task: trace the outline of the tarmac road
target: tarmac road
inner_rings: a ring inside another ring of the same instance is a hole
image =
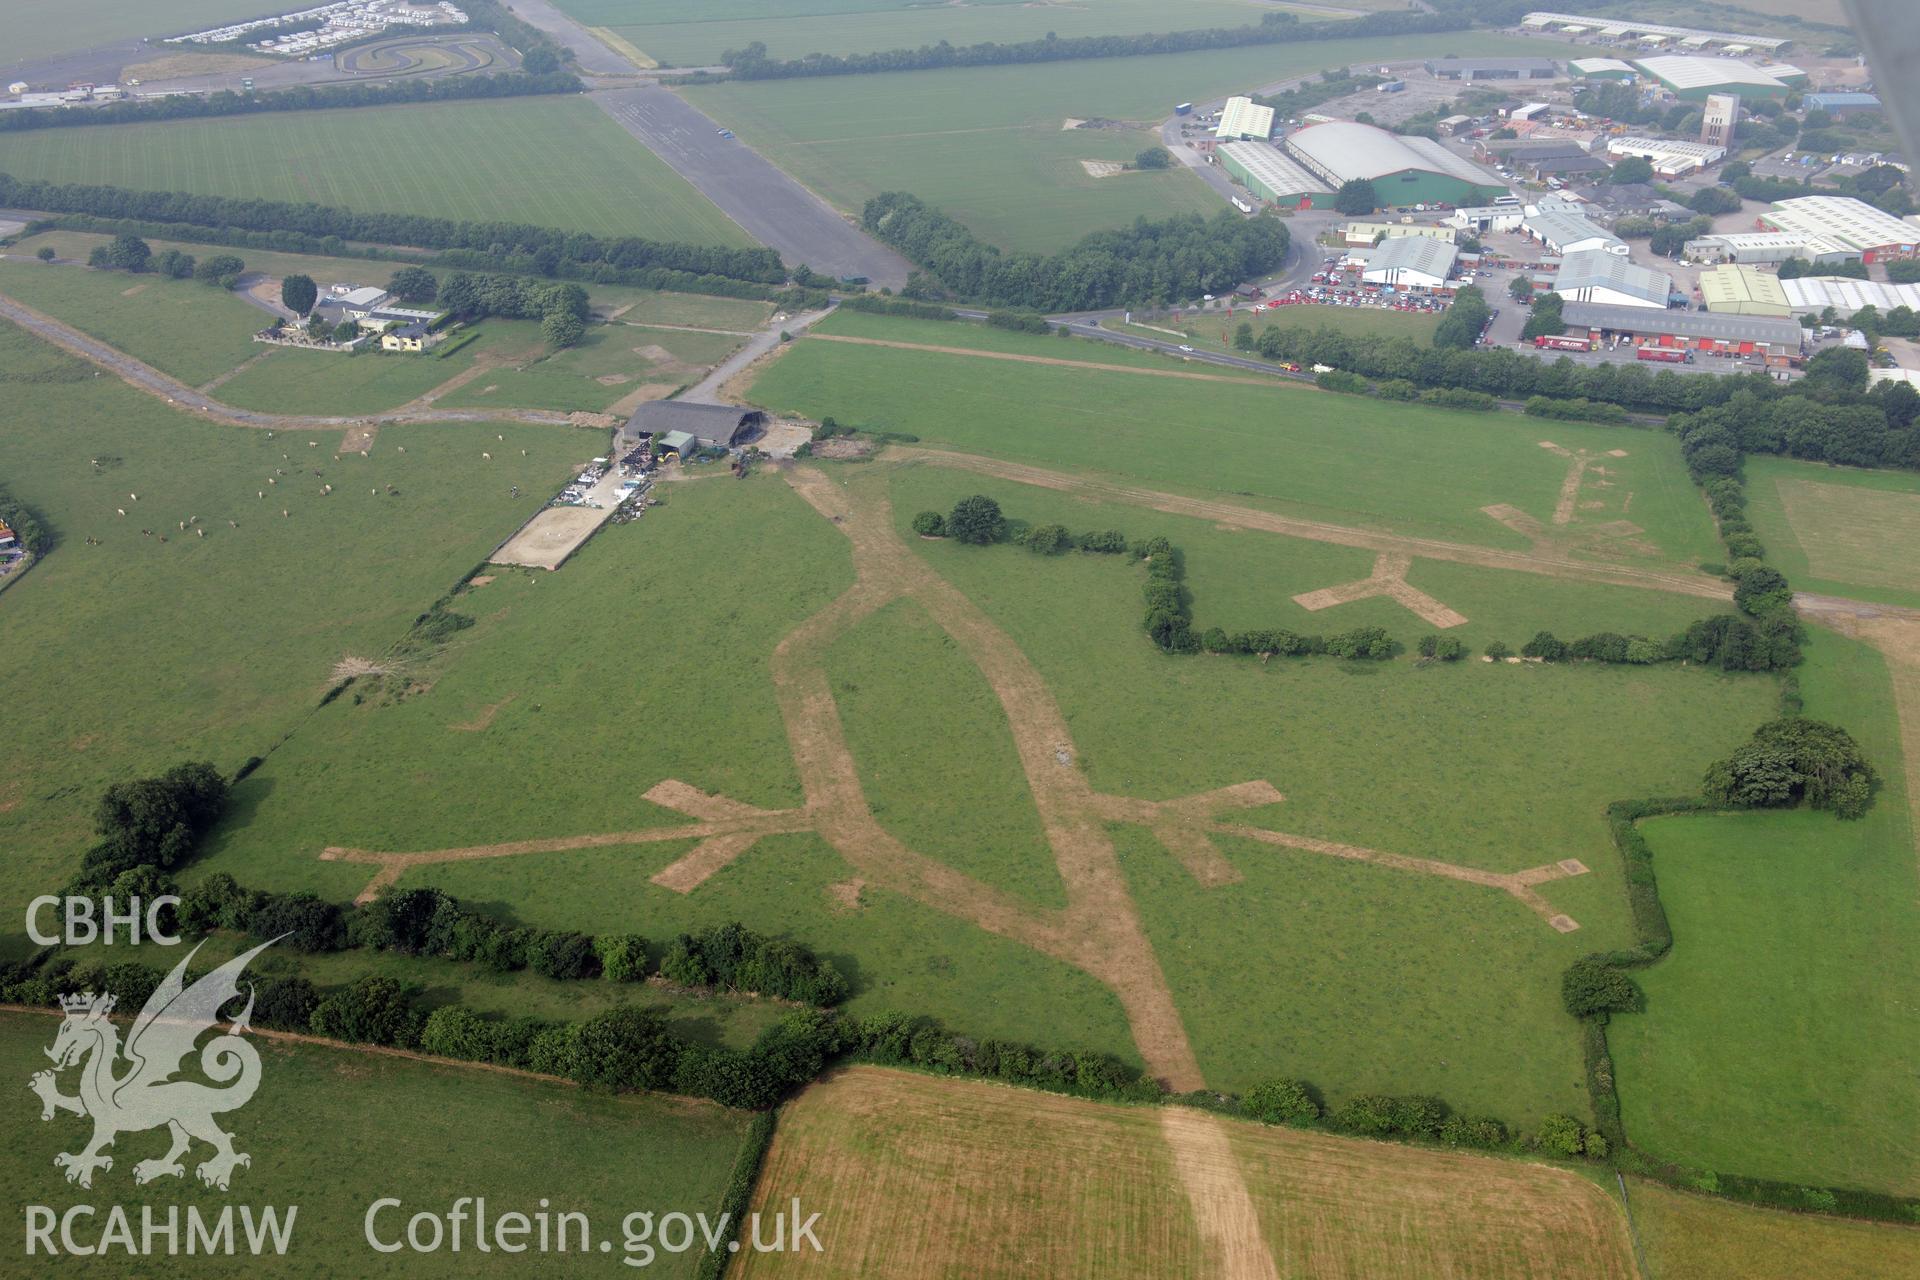
[[[595,103],[761,243],[775,249],[790,268],[801,264],[833,277],[866,276],[874,287],[901,288],[912,268],[905,258],[875,241],[820,198],[738,139],[719,136],[719,124],[658,83],[629,88],[600,90],[589,95]]]

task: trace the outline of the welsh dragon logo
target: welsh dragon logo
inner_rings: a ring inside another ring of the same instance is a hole
[[[214,1154],[195,1168],[200,1182],[225,1191],[236,1167],[250,1164],[250,1156],[234,1149],[232,1136],[215,1124],[215,1115],[236,1110],[252,1099],[261,1079],[261,1061],[253,1045],[242,1038],[253,1010],[252,988],[238,1017],[199,1051],[199,1069],[213,1085],[175,1077],[203,1034],[218,1025],[220,1009],[239,994],[239,978],[249,962],[273,942],[268,942],[234,958],[187,987],[183,978],[198,946],[167,975],[130,1025],[124,1047],[109,1016],[116,1000],[111,993],[88,993],[60,998],[65,1017],[47,1054],[55,1068],[34,1073],[27,1086],[41,1098],[43,1122],[60,1110],[92,1119],[93,1135],[81,1151],[54,1156],[69,1182],[90,1188],[95,1170],[112,1170],[113,1159],[105,1153],[120,1134],[167,1127],[171,1148],[161,1157],[139,1161],[133,1168],[136,1184],[185,1175],[182,1159],[196,1139],[213,1146]],[[81,1068],[77,1097],[58,1092],[56,1074],[76,1066]]]

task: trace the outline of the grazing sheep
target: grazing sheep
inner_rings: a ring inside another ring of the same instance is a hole
[[[491,460],[491,454],[487,452],[483,452],[482,457],[486,460]]]
[[[233,520],[230,517],[229,522],[230,527],[238,529],[237,521]]]
[[[117,514],[122,517],[123,517],[127,514],[124,508],[116,508]]]
[[[196,527],[195,531],[198,536],[204,538],[205,532],[203,528]]]
[[[287,509],[283,509],[283,517],[289,517],[290,513]]]

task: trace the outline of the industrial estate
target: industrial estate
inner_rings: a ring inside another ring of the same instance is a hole
[[[0,1044],[20,1088],[4,1147],[23,1276],[499,1274],[1300,1280],[1895,1280],[1920,1272],[1920,260],[1910,36],[1835,0],[1605,0],[1583,15],[1500,0],[1095,0],[927,5],[913,0],[357,0],[276,10],[270,0],[28,2],[0,50],[0,705],[10,753],[0,776]]]

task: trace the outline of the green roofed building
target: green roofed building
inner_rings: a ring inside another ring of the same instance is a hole
[[[1291,207],[1299,207],[1303,202],[1309,207],[1330,207],[1333,193],[1325,182],[1268,143],[1241,141],[1219,144],[1213,151],[1221,166],[1260,199]]]
[[[1704,102],[1708,97],[1717,94],[1736,94],[1746,98],[1783,98],[1807,81],[1806,73],[1799,68],[1783,64],[1772,64],[1762,67],[1734,58],[1687,55],[1661,55],[1638,60],[1635,65],[1644,73],[1667,87],[1678,99]]]
[[[1508,192],[1507,184],[1494,173],[1453,152],[1431,138],[1403,136],[1356,122],[1336,121],[1303,128],[1285,138],[1287,153],[1334,191],[1350,180],[1370,180],[1382,207],[1406,206],[1418,203],[1444,203],[1457,206],[1479,205]]]

